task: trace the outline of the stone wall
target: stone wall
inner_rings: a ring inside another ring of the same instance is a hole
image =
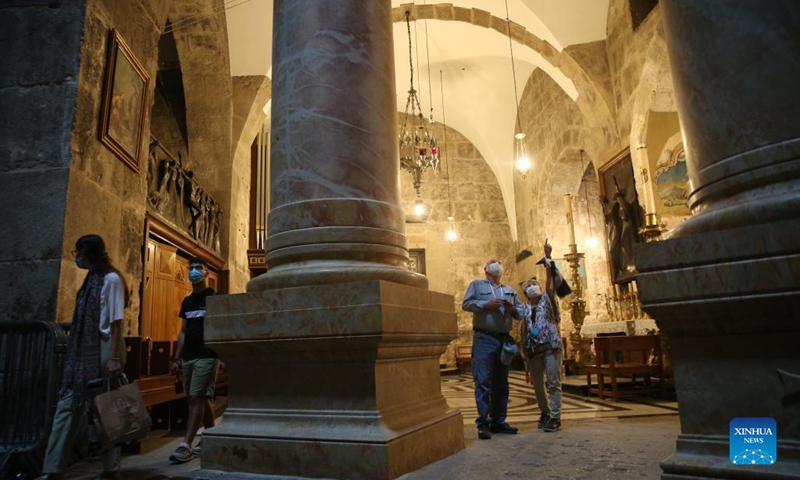
[[[4,106],[0,125],[0,190],[5,208],[0,245],[0,283],[3,293],[0,303],[0,318],[26,320],[53,320],[56,315],[59,284],[63,256],[66,269],[76,270],[70,254],[74,244],[63,239],[69,169],[73,153],[70,148],[71,134],[74,120],[84,12],[84,1],[69,0],[56,3],[42,1],[5,3],[0,8],[0,105]]]
[[[105,239],[111,261],[124,274],[130,293],[131,304],[126,310],[125,335],[137,335],[143,262],[142,257],[146,192],[147,149],[157,67],[157,54],[160,32],[153,19],[166,17],[165,6],[154,6],[147,2],[116,2],[112,0],[89,0],[86,4],[85,26],[83,32],[75,125],[72,137],[72,160],[70,170],[64,233],[63,268],[61,274],[57,320],[63,322],[70,322],[76,292],[85,274],[74,266],[67,252],[73,248],[75,240],[85,234],[96,233]],[[109,31],[116,28],[150,77],[146,120],[142,134],[145,147],[139,172],[135,172],[98,141],[103,100],[105,71],[107,62]]]
[[[445,148],[444,127],[438,122],[430,129],[440,144],[441,173],[424,172],[421,189],[422,199],[430,214],[424,223],[408,223],[415,220],[412,211],[416,195],[412,186],[411,173],[400,170],[402,204],[407,215],[406,232],[410,248],[425,248],[426,270],[430,290],[453,295],[458,322],[459,336],[448,348],[442,360],[454,366],[454,344],[472,344],[472,314],[461,310],[461,305],[465,291],[472,280],[485,278],[482,267],[488,260],[495,258],[501,261],[505,270],[502,282],[518,289],[515,279],[514,247],[500,187],[491,169],[473,144],[456,130],[447,127],[447,147]],[[449,225],[449,208],[447,174],[449,162],[450,189],[458,239],[452,243],[445,238]],[[402,113],[398,122],[402,124]]]
[[[598,202],[599,184],[595,166],[599,157],[607,148],[598,132],[585,119],[576,105],[546,73],[536,69],[526,84],[521,103],[523,127],[534,167],[524,179],[518,173],[515,178],[515,188],[520,245],[518,249],[531,251],[534,257],[520,266],[517,282],[530,277],[544,278],[544,271],[534,265],[542,255],[543,242],[548,239],[553,248],[553,258],[562,258],[569,250],[569,234],[565,214],[564,194],[571,194],[578,250],[586,254],[587,294],[589,314],[585,322],[590,323],[606,320],[604,295],[609,283],[602,211]],[[562,329],[566,334],[572,329],[568,313],[562,310]],[[586,239],[594,236],[599,242],[599,248],[588,249]],[[585,150],[581,158],[581,149]]]
[[[220,0],[200,0],[188,2],[89,0],[86,5],[80,68],[77,78],[77,93],[68,188],[66,196],[66,219],[63,231],[62,264],[59,285],[57,316],[58,321],[70,321],[75,293],[84,274],[74,266],[68,254],[77,238],[88,233],[96,233],[104,237],[112,262],[123,272],[130,291],[131,304],[126,310],[126,335],[137,335],[143,266],[144,221],[146,208],[147,146],[151,131],[162,139],[174,155],[183,153],[184,168],[195,171],[197,179],[224,208],[222,246],[224,256],[246,256],[246,252],[232,251],[226,238],[231,211],[231,105],[227,37],[224,15],[213,16],[193,24],[185,23],[174,31],[184,82],[188,146],[181,140],[178,128],[167,107],[155,94],[159,40],[168,19],[174,24],[219,6]],[[143,131],[144,151],[140,171],[136,173],[98,141],[109,32],[116,28],[150,77],[146,118]]]

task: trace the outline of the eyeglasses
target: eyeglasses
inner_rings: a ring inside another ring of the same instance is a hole
[[[73,250],[72,249],[71,254],[73,258],[77,258],[82,252],[78,250]]]

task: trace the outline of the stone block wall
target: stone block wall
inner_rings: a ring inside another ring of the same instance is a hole
[[[410,172],[400,170],[401,200],[407,217],[406,230],[409,248],[425,248],[426,270],[430,290],[453,295],[458,323],[458,338],[452,342],[443,356],[443,361],[451,365],[455,365],[454,344],[472,344],[472,314],[461,310],[461,304],[465,291],[472,280],[485,278],[482,267],[489,260],[496,257],[504,266],[503,283],[517,288],[514,259],[515,252],[502,195],[496,178],[479,151],[468,139],[454,129],[447,127],[447,147],[445,148],[443,124],[435,123],[431,129],[441,148],[441,171],[437,174],[429,171],[423,174],[421,193],[429,214],[425,223],[407,223],[414,220],[412,210],[416,197]],[[450,189],[458,239],[453,244],[444,237],[449,227],[448,171],[449,162]],[[402,125],[402,113],[398,122]]]
[[[111,261],[124,274],[130,293],[131,304],[126,310],[125,335],[137,335],[143,262],[142,252],[146,198],[147,150],[157,68],[158,41],[160,32],[153,19],[166,17],[164,6],[154,6],[147,2],[116,2],[112,0],[89,0],[86,4],[85,23],[81,48],[81,68],[77,77],[78,89],[76,115],[71,147],[72,153],[67,198],[63,256],[64,264],[61,275],[57,320],[61,322],[70,322],[76,292],[85,273],[75,267],[68,254],[78,237],[91,233],[101,235],[105,240]],[[144,152],[139,172],[133,171],[98,140],[103,102],[105,72],[107,63],[109,31],[116,28],[149,75],[150,81],[146,108],[148,112],[143,131]]]
[[[75,116],[84,11],[84,2],[76,0],[57,2],[6,2],[0,6],[0,103],[4,112],[0,124],[0,190],[5,208],[0,237],[0,285],[4,291],[0,303],[0,318],[24,320],[54,320],[57,308],[59,281],[63,263],[75,268],[69,253],[74,246],[63,240],[69,167],[73,154],[70,148],[71,134]]]

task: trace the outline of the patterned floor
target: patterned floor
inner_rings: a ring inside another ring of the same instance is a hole
[[[568,394],[562,394],[562,418],[566,420],[600,418],[639,417],[669,415],[678,416],[678,402],[644,396],[621,399],[617,402],[606,400],[602,401],[595,397],[585,397]],[[540,413],[531,384],[525,382],[524,372],[511,371],[509,376],[510,394],[507,420],[511,425],[533,423],[537,422]],[[474,396],[474,385],[471,375],[467,374],[442,376],[442,392],[450,406],[461,409],[465,425],[473,425],[477,414]]]

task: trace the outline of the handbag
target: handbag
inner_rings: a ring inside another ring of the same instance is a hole
[[[107,391],[95,396],[92,401],[93,420],[99,436],[106,443],[117,444],[141,440],[147,437],[152,423],[139,388],[138,382],[128,383],[127,378],[122,374],[121,379],[122,384],[119,388],[111,390],[109,381]]]

